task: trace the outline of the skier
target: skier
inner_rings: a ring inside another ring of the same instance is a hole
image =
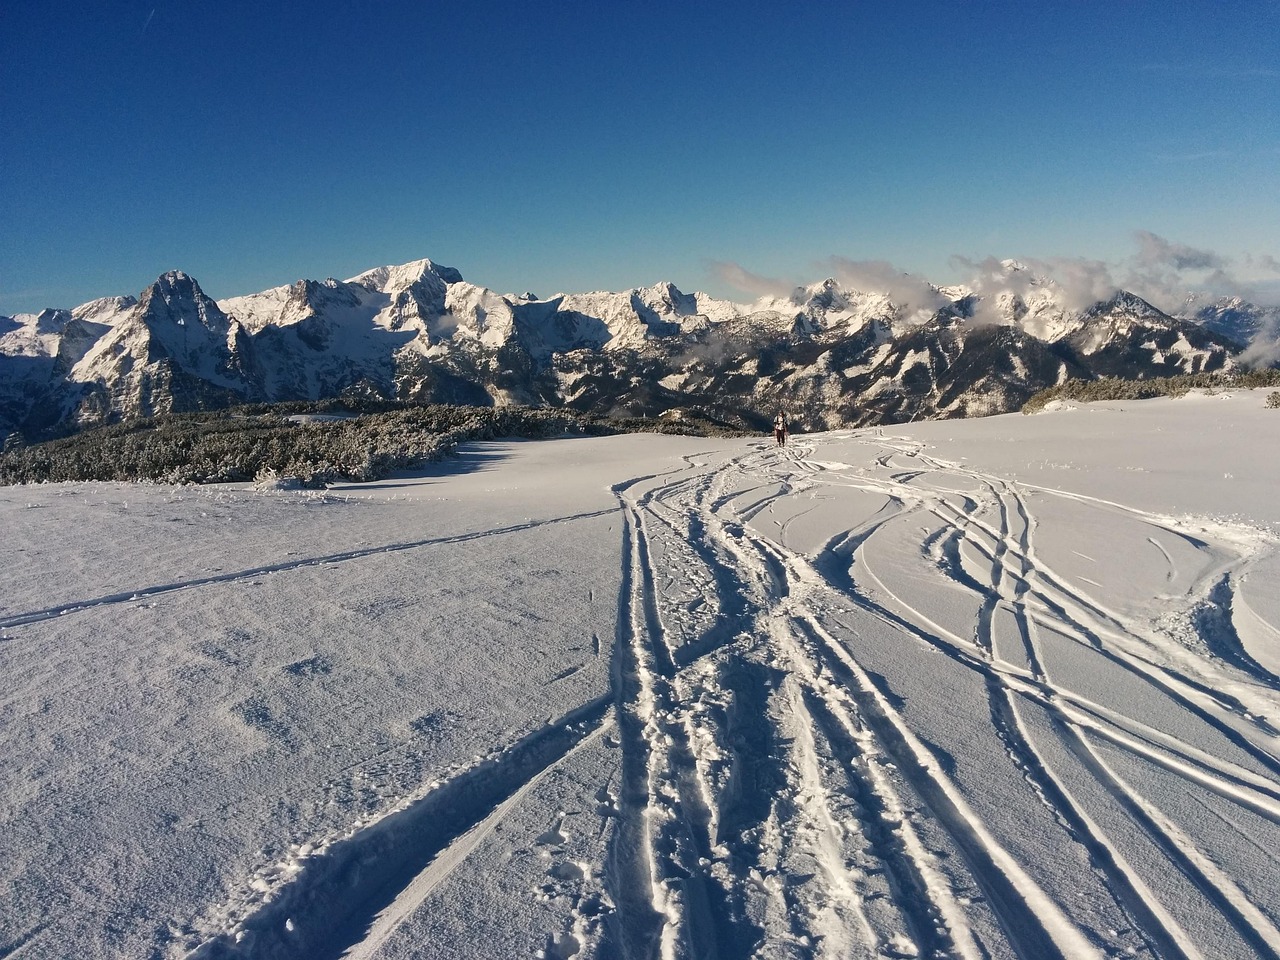
[[[783,413],[779,412],[775,418],[773,426],[775,441],[778,446],[785,446],[788,432],[787,422]]]

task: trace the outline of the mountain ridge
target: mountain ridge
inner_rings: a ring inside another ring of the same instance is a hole
[[[466,281],[457,269],[425,259],[370,269],[349,279],[302,280],[251,294],[214,301],[182,270],[167,271],[137,297],[103,297],[72,309],[0,319],[0,437],[15,432],[31,439],[110,420],[249,402],[312,400],[348,395],[480,405],[518,403],[606,415],[677,416],[688,410],[739,426],[762,427],[780,408],[805,429],[1006,412],[1036,391],[1069,378],[1164,376],[1234,368],[1246,345],[1238,338],[1274,329],[1273,315],[1242,300],[1187,303],[1188,317],[1172,317],[1131,292],[1120,290],[1080,307],[1069,292],[1011,260],[979,286],[940,287],[905,276],[886,290],[860,290],[832,277],[745,305],[681,289],[666,281],[616,292],[558,293],[548,299],[499,293]]]

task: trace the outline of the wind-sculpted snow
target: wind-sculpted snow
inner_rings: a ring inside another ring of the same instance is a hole
[[[468,447],[456,469],[313,497],[240,491],[129,491],[133,544],[113,541],[111,570],[81,569],[78,591],[8,572],[0,613],[0,708],[12,776],[2,809],[4,870],[17,895],[0,908],[0,956],[705,958],[1280,957],[1280,683],[1276,607],[1280,514],[1268,485],[1280,423],[1258,392],[1093,407],[1012,418],[793,437],[792,444],[638,437]],[[64,523],[84,521],[128,487],[3,489],[5,520],[35,569],[56,570]],[[172,519],[209,525],[198,570],[182,562],[182,537],[164,535]],[[104,538],[125,528],[121,509],[100,518]]]

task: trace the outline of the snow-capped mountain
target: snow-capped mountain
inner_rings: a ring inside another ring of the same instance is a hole
[[[889,293],[852,290],[829,278],[820,282],[796,288],[789,297],[781,298],[765,298],[752,305],[752,312],[757,314],[772,313],[789,320],[797,331],[809,333],[831,333],[841,328],[854,331],[873,321],[887,322],[895,335],[903,333],[911,326],[913,320],[925,319],[933,315],[937,308],[949,302],[945,295],[935,289],[936,302],[931,299],[927,308],[922,309],[895,303]]]
[[[977,416],[1016,409],[1032,392],[1069,378],[1162,376],[1222,369],[1233,365],[1234,345],[1195,324],[1169,317],[1136,296],[1122,292],[1082,310],[1071,309],[1065,293],[1046,281],[1021,282],[1024,291],[975,292],[922,285],[900,304],[893,295],[845,289],[833,279],[743,308],[738,316],[710,323],[690,335],[653,338],[624,357],[616,350],[588,356],[572,352],[552,360],[563,402],[580,409],[640,414],[690,406],[734,422],[759,423],[759,414],[781,408],[806,428],[899,421],[920,417]]]
[[[1193,295],[1188,298],[1180,314],[1201,324],[1207,328],[1242,345],[1253,343],[1259,336],[1266,336],[1273,340],[1280,336],[1280,306],[1261,307],[1238,297],[1223,297],[1210,300],[1203,296]]]
[[[40,313],[0,318],[0,439],[17,429],[33,437],[56,426],[69,415],[75,405],[69,401],[74,392],[69,377],[74,366],[112,327],[87,318],[102,315],[90,304],[87,311],[45,310]]]
[[[147,416],[160,412],[192,410],[229,405],[254,398],[258,392],[247,354],[249,338],[242,325],[222,312],[218,305],[204,294],[196,281],[179,270],[165,274],[142,293],[139,302],[113,324],[70,370],[68,377],[79,420],[91,422],[121,416]]]
[[[75,308],[71,312],[76,319],[112,327],[139,303],[133,296],[112,296],[97,299]]]
[[[1230,368],[1245,332],[1264,329],[1269,317],[1239,300],[1204,306],[1193,320],[1174,318],[1123,290],[1081,307],[1079,297],[1009,261],[975,287],[939,287],[912,279],[892,291],[854,289],[832,278],[745,306],[682,290],[667,282],[620,292],[514,296],[469,283],[453,268],[421,260],[373,269],[347,280],[308,280],[215,302],[186,273],[163,274],[140,298],[108,297],[68,310],[0,319],[0,436],[16,430],[32,437],[106,420],[251,402],[319,399],[347,394],[434,402],[562,405],[599,414],[658,415],[687,410],[740,425],[761,426],[781,407],[803,428],[989,414],[1016,408],[1032,392],[1067,378],[1159,376]]]

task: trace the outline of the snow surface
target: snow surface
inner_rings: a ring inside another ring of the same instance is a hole
[[[9,957],[810,957],[1275,957],[1280,955],[1280,631],[1279,416],[1257,392],[1061,407],[1041,413],[793,437],[791,444],[646,436],[474,444],[438,468],[370,485],[307,491],[79,484],[0,488],[6,560],[0,575],[0,877],[0,956]]]

